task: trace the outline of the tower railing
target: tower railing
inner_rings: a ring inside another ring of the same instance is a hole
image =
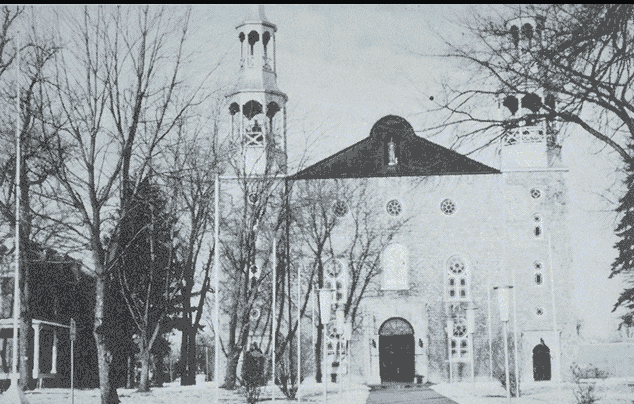
[[[546,142],[546,131],[544,125],[539,123],[531,126],[523,126],[507,129],[507,133],[503,137],[503,142],[504,146],[511,146],[519,144],[544,143]]]

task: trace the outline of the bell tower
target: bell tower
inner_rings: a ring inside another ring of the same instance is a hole
[[[526,169],[561,168],[561,146],[558,141],[558,125],[554,118],[554,113],[556,106],[556,95],[547,89],[547,72],[540,72],[533,59],[537,48],[540,44],[544,21],[534,18],[517,18],[507,22],[506,26],[509,40],[510,58],[510,71],[520,78],[511,91],[505,91],[499,102],[500,119],[506,122],[501,142],[501,166],[503,170]],[[523,77],[545,77],[541,86],[527,80]]]
[[[286,109],[287,96],[278,88],[276,68],[276,25],[268,21],[265,15],[263,4],[250,8],[244,21],[236,27],[238,34],[236,39],[240,49],[240,69],[237,83],[232,92],[228,95],[230,106],[232,140],[238,144],[241,155],[239,160],[241,174],[246,176],[273,175],[285,173],[287,168]]]

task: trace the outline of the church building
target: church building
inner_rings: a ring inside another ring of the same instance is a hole
[[[393,232],[376,256],[376,276],[371,279],[358,305],[353,329],[328,335],[327,372],[360,375],[370,384],[391,382],[488,380],[505,371],[501,311],[509,310],[508,337],[512,373],[516,368],[522,383],[567,379],[577,340],[572,302],[572,259],[568,221],[567,170],[562,161],[556,121],[529,119],[547,106],[554,109],[556,96],[529,85],[520,94],[508,93],[498,100],[501,117],[509,121],[497,145],[500,166],[492,167],[418,136],[408,120],[391,114],[378,119],[364,140],[285,178],[292,183],[319,181],[332,189],[332,214],[339,218],[332,235],[330,256],[323,266],[340,268],[323,275],[335,289],[339,279],[351,279],[348,247],[354,234],[352,206],[358,203],[359,194],[337,191],[364,185],[363,199],[373,226]],[[242,62],[239,84],[229,98],[233,138],[240,139],[240,159],[244,176],[286,175],[286,96],[277,86],[275,51],[275,25],[268,21],[260,7],[237,28]],[[520,49],[538,35],[536,21],[509,21],[509,37]],[[344,340],[349,341],[341,364],[337,362],[335,347]],[[501,290],[510,289],[510,301],[501,308],[498,297]],[[340,304],[336,295],[332,301],[333,323]],[[339,282],[346,293],[347,280]]]

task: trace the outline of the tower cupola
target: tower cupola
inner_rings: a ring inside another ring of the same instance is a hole
[[[272,175],[286,172],[286,106],[287,96],[277,86],[276,37],[277,27],[266,18],[263,5],[250,7],[243,22],[236,26],[238,33],[237,37],[240,53],[240,61],[238,79],[232,92],[227,96],[230,101],[229,110],[232,122],[232,140],[240,144],[242,169],[244,175]]]
[[[501,119],[506,122],[501,140],[501,165],[503,169],[551,168],[561,166],[561,147],[558,143],[556,122],[553,118],[556,107],[556,95],[549,91],[545,81],[538,83],[529,81],[525,77],[540,77],[539,67],[534,58],[540,45],[543,23],[543,19],[522,17],[507,21],[506,28],[508,33],[510,60],[509,71],[519,77],[513,81],[513,87],[505,90],[498,101],[498,106]]]

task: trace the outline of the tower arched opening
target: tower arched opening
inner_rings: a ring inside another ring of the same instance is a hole
[[[260,40],[260,36],[258,32],[254,30],[248,34],[248,41],[250,48],[250,55],[253,56],[254,54],[254,44]]]

